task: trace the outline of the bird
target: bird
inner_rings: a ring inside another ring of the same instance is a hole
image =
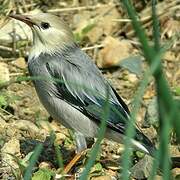
[[[48,13],[40,13],[35,15],[21,14],[11,14],[10,17],[25,23],[31,28],[33,36],[33,41],[28,60],[28,68],[30,76],[37,77],[42,77],[42,79],[37,79],[33,80],[36,91],[40,101],[51,116],[67,128],[72,129],[78,138],[76,140],[78,152],[86,148],[86,137],[96,138],[98,134],[102,120],[102,114],[104,109],[104,105],[107,100],[107,92],[108,94],[109,112],[106,121],[106,127],[105,138],[122,144],[125,137],[126,129],[128,124],[131,123],[135,129],[135,136],[131,140],[132,146],[137,149],[150,155],[154,154],[155,147],[151,141],[140,129],[136,124],[131,121],[130,114],[128,107],[117,92],[103,75],[89,55],[86,54],[79,46],[75,40],[72,31],[66,22],[56,15]]]

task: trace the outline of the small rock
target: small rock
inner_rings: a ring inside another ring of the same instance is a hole
[[[147,89],[144,95],[143,94],[143,99],[151,99],[156,95],[156,91],[151,87],[147,88]]]
[[[8,65],[6,63],[0,62],[0,83],[7,81],[9,81],[10,80],[9,73]]]
[[[158,127],[159,118],[158,111],[157,97],[154,97],[150,102],[148,105],[145,115],[144,121],[143,123],[143,127],[150,127],[152,124],[154,127]]]
[[[5,57],[10,57],[14,56],[18,57],[18,54],[19,50],[15,49],[15,53],[13,50],[12,52],[12,43],[15,41],[22,41],[32,40],[32,33],[30,27],[29,27],[22,22],[20,21],[14,20],[16,19],[9,18],[9,20],[2,28],[1,26],[0,35],[0,43],[2,47],[5,46],[3,47],[5,48],[1,48],[0,52],[0,56]],[[27,13],[30,14],[36,14],[42,11],[38,10],[40,9],[36,9]],[[25,43],[23,41],[22,45],[22,47]]]
[[[113,179],[109,176],[100,176],[96,177],[92,177],[91,180],[111,180]]]
[[[119,28],[119,25],[114,21],[111,19],[115,19],[120,17],[120,12],[115,8],[115,4],[111,3],[108,4],[110,5],[105,6],[102,8],[97,8],[96,11],[81,11],[76,15],[74,17],[73,21],[75,25],[75,34],[80,34],[78,35],[88,37],[91,43],[95,43],[104,35],[114,34],[112,33],[116,31],[115,30]]]
[[[112,158],[115,159],[120,159],[121,156],[116,154],[112,154]]]
[[[27,131],[32,135],[37,135],[35,134],[39,133],[39,128],[33,123],[29,121],[25,120],[18,120],[14,122],[14,126],[18,129],[23,131]]]
[[[2,160],[2,166],[3,166],[15,169],[19,168],[18,164],[16,163],[14,158],[13,155],[15,156],[20,156],[20,144],[18,139],[17,141],[17,139],[13,137],[13,138],[6,143],[4,145],[2,149],[1,148],[1,152],[3,155],[1,156]],[[10,155],[11,153],[12,155]]]
[[[11,19],[5,26],[1,28],[0,35],[0,43],[5,46],[9,46],[13,41],[13,31],[14,27],[16,29],[15,32],[15,39],[18,40],[26,40],[27,38],[27,34],[30,39],[31,35],[31,31],[29,27],[24,25],[24,23],[20,21],[17,21],[13,19]],[[26,35],[25,33],[26,31]],[[20,27],[22,28],[19,28]]]
[[[97,14],[96,15],[95,22],[96,26],[90,31],[87,34],[88,37],[92,43],[96,43],[100,38],[103,34],[104,35],[108,36],[109,34],[113,34],[113,32],[117,32],[116,31],[119,27],[119,26],[116,22],[111,19],[114,19],[119,18],[121,16],[120,11],[117,10],[117,8],[113,7],[114,5],[113,3],[109,3],[109,6],[101,8],[98,8],[96,11]]]
[[[56,133],[56,142],[57,144],[61,144],[66,138],[66,135],[62,133]]]
[[[164,58],[165,60],[170,61],[175,61],[176,60],[175,53],[171,51],[167,51],[166,53],[165,51]]]
[[[170,154],[174,157],[179,157],[180,155],[180,149],[179,145],[172,145],[171,143],[170,150]]]
[[[125,146],[121,145],[120,146],[117,150],[117,154],[120,155],[122,155],[124,151],[124,147]]]
[[[50,169],[54,166],[49,162],[42,162],[39,164],[39,168],[41,169],[45,168],[43,169]]]
[[[145,179],[149,177],[150,176],[153,160],[153,158],[147,155],[145,155],[143,159],[142,159],[136,164],[131,168],[131,176],[135,178],[140,180],[141,179]]]
[[[19,58],[12,62],[13,64],[22,69],[24,69],[28,66],[27,65],[24,58],[22,57]]]
[[[48,132],[50,132],[52,128],[51,127],[49,121],[42,120],[38,122],[38,124],[40,127],[41,128],[47,131]]]
[[[60,123],[57,121],[55,120],[51,122],[51,127],[54,131],[59,132],[63,131],[62,130],[62,127]],[[64,130],[65,130],[65,129],[64,128]]]
[[[32,35],[30,27],[29,27],[22,22],[20,21],[15,20],[11,18],[9,22],[4,26],[1,28],[0,35],[0,44],[6,46],[8,46],[12,44],[13,42],[13,29],[15,29],[15,39],[16,41],[20,40],[24,40],[31,39]],[[40,10],[36,10],[38,9],[35,10],[27,13],[30,14],[35,14],[40,12]]]
[[[129,73],[128,78],[129,81],[133,83],[137,82],[138,80],[137,76],[135,74]]]
[[[19,133],[17,129],[13,126],[11,124],[7,124],[9,125],[5,128],[6,136],[11,138],[14,137]],[[16,137],[16,138],[17,138],[18,137]]]
[[[180,22],[171,18],[172,19],[169,19],[166,23],[165,22],[163,26],[164,30],[162,34],[162,37],[166,35],[169,39],[170,38],[180,33],[180,28],[179,30],[180,24]]]
[[[175,168],[172,170],[172,174],[175,179],[177,179],[178,176],[180,179],[180,168]]]
[[[114,38],[110,36],[106,37],[103,44],[106,46],[101,50],[100,50],[98,59],[97,63],[98,67],[103,68],[111,67],[113,66],[117,66],[121,60],[125,59],[125,58],[129,57],[129,54],[132,54],[132,47],[131,43],[125,40],[119,41],[119,40]]]
[[[2,129],[3,132],[3,130],[7,125],[6,121],[4,120],[0,117],[0,133]]]

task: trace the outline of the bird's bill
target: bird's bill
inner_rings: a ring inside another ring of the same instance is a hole
[[[9,15],[9,17],[19,20],[25,23],[31,27],[34,25],[36,25],[34,21],[33,23],[33,21],[29,16],[25,15]]]

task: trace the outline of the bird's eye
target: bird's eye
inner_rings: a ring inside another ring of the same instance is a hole
[[[48,29],[50,26],[50,24],[46,22],[42,22],[41,25],[42,28],[44,29]]]

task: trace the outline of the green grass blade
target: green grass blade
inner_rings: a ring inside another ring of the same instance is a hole
[[[162,70],[162,66],[160,65],[158,70],[155,75],[156,79],[156,83],[157,95],[159,109],[160,137],[160,143],[159,164],[163,171],[163,179],[170,179],[170,166],[169,161],[170,163],[169,152],[169,146],[168,148],[170,132],[171,126],[170,127],[171,116],[168,115],[165,110],[167,105],[164,104],[164,99],[165,99],[162,95],[162,90],[160,86],[161,83],[163,83],[163,87],[165,87],[166,80],[164,80],[164,76]],[[154,47],[155,51],[158,53],[160,50],[160,41],[159,43],[160,34],[158,18],[156,12],[156,0],[152,0],[152,13],[153,27]],[[159,163],[155,163],[154,165],[157,169],[156,165]],[[153,168],[153,172],[155,170],[154,166]],[[169,104],[170,104],[174,102],[169,102]],[[171,91],[169,90],[168,90],[169,92]],[[151,173],[154,174],[154,173],[155,172]],[[152,180],[154,178],[153,176]]]
[[[156,12],[156,5],[157,1],[156,0],[152,0],[152,13],[153,27],[153,33],[154,43],[154,47],[155,51],[160,51],[160,30],[159,23]]]
[[[109,101],[109,91],[107,88],[107,93],[106,100],[104,106],[104,110],[102,115],[102,119],[99,132],[98,135],[97,141],[96,142],[92,150],[91,149],[91,154],[85,167],[85,169],[82,174],[80,178],[80,180],[86,180],[90,171],[91,167],[94,165],[97,155],[99,151],[100,145],[101,142],[104,137],[106,129],[106,124],[107,124],[106,122],[108,118],[109,114],[109,110],[110,106]]]
[[[176,125],[178,121],[177,120],[178,118],[180,121],[180,115],[174,102],[167,82],[164,76],[164,74],[162,70],[161,60],[161,56],[158,56],[162,53],[162,49],[160,47],[159,37],[160,37],[159,27],[159,23],[156,14],[156,10],[155,5],[156,1],[152,1],[152,8],[153,28],[154,46],[153,48],[149,46],[148,41],[143,29],[142,28],[140,23],[137,19],[137,17],[136,13],[131,4],[129,0],[123,0],[123,2],[127,10],[129,16],[132,20],[132,24],[141,44],[144,55],[150,66],[151,67],[154,62],[154,61],[158,61],[159,64],[153,74],[155,78],[156,82],[156,87],[158,100],[159,110],[159,114],[161,127],[160,138],[160,149],[157,153],[158,159],[160,162],[157,161],[154,163],[153,170],[152,174],[155,175],[156,170],[158,166],[158,163],[163,164],[164,177],[168,179],[170,177],[169,168],[169,154],[168,149],[169,135],[172,122]],[[124,165],[123,179],[128,179],[127,171],[128,169],[129,161],[129,157],[130,153],[126,150],[125,155]],[[132,136],[133,131],[131,131],[131,124],[128,128],[127,132],[127,136],[131,135]],[[135,116],[137,112],[133,111],[135,112],[132,112],[132,121],[134,121],[135,120]],[[138,100],[135,100],[135,110],[138,106]],[[180,131],[174,126],[176,130],[176,134],[177,132],[179,137]],[[166,157],[164,159],[163,154],[163,149],[165,152]],[[126,141],[124,145],[128,146],[128,141]],[[173,122],[175,118],[177,122]]]
[[[142,46],[141,46],[144,53],[144,55],[148,62],[150,62],[153,58],[154,51],[152,47],[151,48],[148,42],[147,37],[144,31],[144,30],[141,25],[140,21],[138,21],[136,12],[135,11],[131,3],[131,1],[127,0],[122,0],[123,3],[128,13],[128,14],[132,21],[131,21],[137,36],[138,37],[140,42]]]
[[[134,134],[133,133],[131,129],[134,127],[132,126],[133,122],[135,122],[136,117],[141,105],[143,95],[148,85],[148,84],[152,78],[152,75],[156,70],[159,66],[160,61],[160,57],[163,55],[159,53],[155,58],[155,59],[149,69],[145,72],[144,77],[140,83],[139,89],[138,90],[134,97],[132,113],[131,111],[131,117],[134,117],[132,118],[131,119],[132,123],[128,125],[127,129],[129,130],[126,132],[126,136],[132,138]],[[123,155],[122,163],[123,165],[123,169],[122,178],[124,179],[128,179],[129,173],[128,175],[128,171],[130,166],[130,158],[131,150],[129,149],[130,143],[131,142],[127,140],[125,143],[125,151]]]
[[[59,148],[59,144],[58,146],[55,142],[54,144],[56,155],[56,157],[59,168],[63,169],[62,170],[63,172],[64,166],[63,161],[62,154]]]
[[[34,152],[31,157],[30,159],[29,166],[26,168],[23,179],[26,180],[30,180],[32,176],[32,172],[33,168],[37,162],[38,159],[40,154],[41,153],[43,149],[43,146],[40,142],[35,148]]]

